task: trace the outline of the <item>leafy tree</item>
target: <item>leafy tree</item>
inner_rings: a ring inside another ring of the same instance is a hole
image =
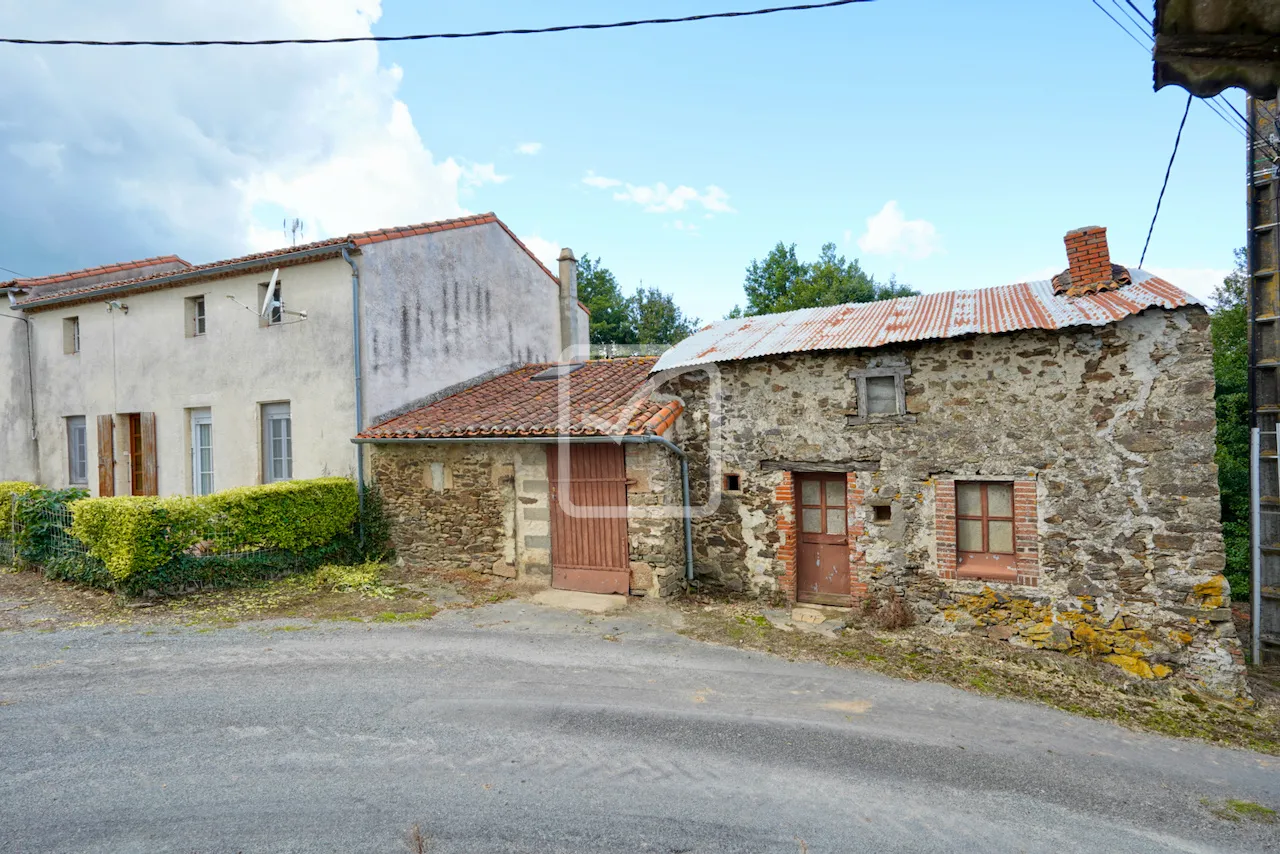
[[[673,344],[691,335],[699,323],[698,318],[687,317],[675,304],[673,296],[654,287],[646,288],[641,286],[628,303],[636,343],[643,345],[668,345]]]
[[[586,253],[577,261],[578,297],[590,310],[590,343],[609,344],[626,344],[635,343],[627,299],[623,294],[614,274],[602,265],[599,258],[591,259]]]
[[[871,274],[864,271],[856,259],[851,261],[838,254],[834,243],[824,244],[815,263],[801,262],[796,255],[795,244],[787,245],[780,241],[763,261],[753,260],[747,269],[744,284],[746,308],[734,307],[729,318],[780,312],[803,308],[863,302],[913,295],[915,291],[891,278],[887,284],[878,283]]]
[[[1235,255],[1236,267],[1214,291],[1211,332],[1214,349],[1215,405],[1217,427],[1215,460],[1218,466],[1224,541],[1227,562],[1226,575],[1231,584],[1233,597],[1239,599],[1248,597],[1250,585],[1249,461],[1248,370],[1246,283],[1247,273],[1245,249],[1237,249]]]
[[[698,318],[686,316],[675,303],[673,296],[655,287],[646,288],[642,285],[633,296],[625,296],[614,274],[602,265],[601,259],[584,254],[577,264],[579,298],[591,312],[590,343],[606,345],[671,345],[691,334],[699,323]]]

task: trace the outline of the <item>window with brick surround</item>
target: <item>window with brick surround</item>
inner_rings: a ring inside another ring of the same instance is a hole
[[[981,579],[1029,585],[1038,584],[1039,575],[1036,482],[1030,479],[972,481],[938,480],[935,486],[937,554],[938,573],[941,577],[955,579]]]

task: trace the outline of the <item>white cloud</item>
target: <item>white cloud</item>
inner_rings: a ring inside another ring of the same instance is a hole
[[[554,241],[544,239],[539,236],[521,236],[520,239],[539,260],[551,271],[558,274],[558,258],[560,251],[560,246]]]
[[[859,248],[871,255],[900,255],[915,259],[922,259],[942,250],[935,226],[925,219],[907,220],[895,200],[889,200],[879,212],[867,219],[867,231],[856,240]]]
[[[544,146],[539,142],[525,142],[517,145],[515,149],[516,153],[530,156],[538,154]]]
[[[436,157],[422,139],[407,105],[397,96],[402,70],[382,64],[376,44],[357,44],[319,48],[99,51],[49,47],[0,51],[0,116],[0,182],[7,205],[0,207],[0,233],[21,250],[12,260],[45,272],[176,251],[196,262],[286,244],[278,223],[287,216],[305,220],[308,239],[465,214],[459,195],[506,179],[492,165]],[[6,24],[16,32],[51,32],[71,19],[86,31],[112,38],[148,37],[191,38],[218,32],[250,38],[285,34],[320,37],[369,33],[381,14],[379,0],[225,0],[221,3],[177,4],[163,0],[140,0],[127,4],[86,4],[65,0],[37,3],[2,2]]]
[[[708,211],[720,213],[736,213],[728,203],[729,196],[724,190],[711,184],[701,193],[692,187],[685,185],[669,188],[663,181],[650,185],[635,185],[616,179],[597,175],[589,170],[582,183],[596,188],[605,189],[625,187],[612,195],[615,200],[637,204],[643,207],[647,212],[660,213],[683,211],[695,204]],[[705,218],[711,218],[709,213]]]
[[[675,219],[672,224],[675,229],[688,233],[692,236],[699,236],[700,230],[698,224],[691,222],[686,222],[680,219]]]
[[[1175,286],[1195,296],[1207,305],[1212,305],[1212,293],[1216,287],[1222,284],[1223,280],[1231,271],[1227,269],[1203,268],[1182,268],[1148,267],[1148,271]]]
[[[623,183],[619,180],[596,175],[593,171],[588,170],[587,174],[583,179],[583,183],[589,186],[604,189],[619,186]]]

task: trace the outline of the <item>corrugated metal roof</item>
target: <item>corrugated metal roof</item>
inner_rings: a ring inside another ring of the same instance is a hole
[[[1077,297],[1057,296],[1050,280],[964,291],[953,291],[867,303],[856,303],[720,321],[679,342],[661,357],[653,371],[794,352],[874,348],[894,343],[1031,329],[1056,329],[1084,325],[1105,325],[1154,306],[1169,308],[1198,304],[1197,300],[1169,283],[1142,270],[1129,267],[1132,283],[1113,290]]]

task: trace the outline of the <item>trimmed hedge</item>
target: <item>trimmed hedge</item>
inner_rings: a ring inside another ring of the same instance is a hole
[[[23,495],[39,488],[36,484],[20,481],[0,481],[0,539],[7,539],[11,530],[12,519],[11,508],[13,495]]]
[[[71,504],[72,534],[87,546],[89,556],[102,563],[113,587],[129,593],[168,589],[190,584],[209,585],[239,584],[329,562],[346,555],[357,557],[358,498],[354,482],[341,478],[321,478],[231,489],[201,497],[116,497],[78,500]],[[100,569],[89,565],[69,569],[81,580],[103,586]]]

